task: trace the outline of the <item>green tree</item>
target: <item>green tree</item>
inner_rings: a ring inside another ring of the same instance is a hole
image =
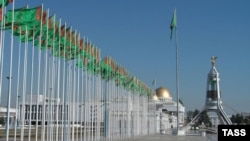
[[[187,114],[187,121],[188,123],[191,122],[191,121],[193,117],[193,113],[195,112],[191,111],[188,111]]]
[[[212,124],[209,117],[207,113],[207,111],[203,111],[200,115],[200,117],[198,121],[198,125],[199,123],[201,126],[202,122],[207,126],[211,126]]]
[[[194,117],[200,113],[201,112],[197,109],[195,109],[195,111],[193,113],[193,117]]]
[[[242,115],[240,114],[236,114],[236,116],[235,123],[240,124],[244,123],[244,119]]]
[[[235,123],[236,119],[235,115],[232,115],[230,119],[232,123]]]
[[[230,119],[231,119],[232,123],[237,124],[250,124],[250,116],[246,116],[245,118],[242,114],[237,113],[236,115],[232,115]]]
[[[250,124],[250,117],[249,116],[244,118],[244,123],[248,125]]]
[[[197,109],[193,110],[195,111],[188,111],[187,114],[187,122],[189,122],[199,114],[200,114],[199,118],[197,120],[196,118],[195,125],[196,126],[198,126],[202,124],[203,123],[207,126],[211,126],[212,124],[207,113],[207,111],[203,111],[201,114],[200,111]]]

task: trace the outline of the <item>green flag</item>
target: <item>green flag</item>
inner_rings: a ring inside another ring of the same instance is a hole
[[[12,15],[13,11],[18,13],[20,11],[24,9],[27,9],[27,6],[17,9],[13,10],[9,10],[4,16],[3,13],[2,9],[0,9],[0,14],[1,12],[0,17],[1,17],[0,20],[1,24],[1,28],[5,30],[7,29],[11,29],[12,23]],[[5,23],[3,25],[2,20],[5,19]],[[15,22],[14,26],[17,26],[15,21],[14,24]],[[17,14],[13,15],[16,16],[16,15]]]
[[[184,106],[183,102],[180,98],[179,100],[179,103],[183,106]]]
[[[0,0],[0,7],[7,6],[8,4],[13,2],[13,0]]]
[[[172,38],[172,36],[174,28],[176,28],[176,8],[174,11],[170,25],[171,32],[170,37],[171,40]]]
[[[39,24],[40,24],[40,21],[42,17],[41,8],[41,6],[38,6],[38,7],[27,9],[28,8],[23,8],[12,10],[7,11],[6,16],[6,24],[9,23],[10,23],[14,22],[16,25],[33,24],[36,22]],[[12,13],[14,12],[14,19],[12,19]]]

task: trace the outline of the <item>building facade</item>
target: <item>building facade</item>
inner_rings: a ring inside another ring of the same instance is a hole
[[[179,113],[178,115],[179,117],[177,118],[177,102],[173,101],[170,91],[163,87],[160,87],[155,90],[155,95],[153,95],[149,103],[150,104],[149,107],[151,107],[149,111],[149,113],[153,113],[154,112],[156,117],[156,121],[155,122],[157,123],[155,128],[159,133],[159,131],[164,133],[166,131],[170,129],[178,127],[177,126],[177,119],[180,119],[179,120],[179,127],[181,127],[184,125],[185,119],[185,106],[180,103],[179,102],[178,109]]]

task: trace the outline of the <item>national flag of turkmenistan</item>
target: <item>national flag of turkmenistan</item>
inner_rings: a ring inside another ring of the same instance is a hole
[[[8,4],[13,2],[13,0],[0,0],[0,7],[5,6],[9,5]]]
[[[174,9],[174,11],[170,25],[171,32],[170,39],[172,39],[172,36],[174,28],[176,28],[176,9]]]
[[[42,17],[42,13],[41,6],[38,6],[38,7],[27,9],[29,8],[23,8],[12,10],[7,11],[6,16],[6,23],[10,23],[14,22],[15,24],[20,25],[27,24],[27,25],[32,23],[35,22],[40,21]],[[14,10],[14,19],[12,19],[12,16]]]
[[[183,106],[184,106],[183,102],[179,97],[179,103]]]

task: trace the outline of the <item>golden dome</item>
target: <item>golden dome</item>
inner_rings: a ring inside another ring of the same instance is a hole
[[[158,98],[168,98],[168,99],[172,98],[171,94],[170,93],[167,89],[163,87],[160,87],[156,89],[156,94]]]

